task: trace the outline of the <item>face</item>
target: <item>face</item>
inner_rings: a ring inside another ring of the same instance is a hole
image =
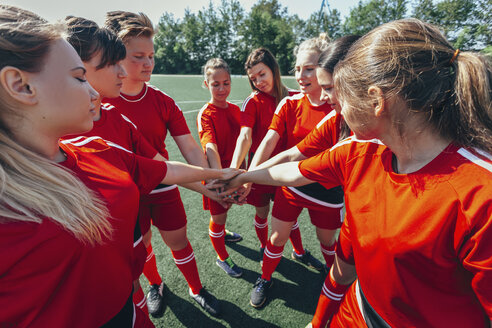
[[[255,87],[262,92],[266,93],[270,95],[272,94],[274,87],[274,80],[273,73],[268,66],[263,63],[259,63],[247,70],[248,77]]]
[[[102,53],[99,53],[89,61],[84,63],[87,70],[86,75],[88,81],[92,86],[100,95],[102,97],[114,98],[119,96],[123,78],[125,78],[127,75],[120,62],[113,65],[108,65],[98,70],[97,67],[101,62]]]
[[[321,100],[331,105],[334,110],[339,114],[341,113],[341,107],[338,101],[335,90],[334,85],[333,77],[331,73],[322,68],[318,67],[316,70],[317,80],[321,88]]]
[[[37,73],[30,73],[29,84],[33,86],[37,97],[37,110],[33,112],[34,117],[30,118],[35,122],[36,127],[43,135],[58,138],[65,135],[85,132],[92,129],[95,112],[94,101],[100,96],[87,81],[84,66],[78,55],[70,44],[64,40],[57,40],[51,47],[41,71]]]
[[[134,81],[145,82],[149,82],[154,66],[154,46],[152,38],[148,37],[136,37],[129,39],[126,45],[126,58],[122,61],[122,65],[127,73],[128,74],[128,78]]]
[[[212,72],[208,77],[208,81],[205,82],[211,94],[213,100],[219,102],[225,102],[230,93],[231,89],[231,85],[230,76],[228,72],[224,69],[217,69],[212,71]]]
[[[317,63],[319,58],[319,54],[314,51],[303,51],[298,53],[295,66],[295,77],[300,87],[301,92],[307,94],[315,94],[320,92],[320,86],[319,86],[316,74]]]

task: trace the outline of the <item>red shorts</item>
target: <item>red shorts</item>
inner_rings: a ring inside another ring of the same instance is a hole
[[[303,208],[307,208],[311,219],[312,224],[319,228],[333,230],[340,228],[342,221],[342,208],[337,208],[323,207],[321,211],[319,204],[313,204],[313,206],[308,206],[310,201],[306,200],[300,201],[288,199],[285,194],[282,188],[278,188],[275,197],[275,199],[272,211],[272,216],[282,221],[291,222],[296,221]]]
[[[179,229],[187,225],[187,223],[185,210],[180,195],[179,190],[176,185],[168,190],[159,192],[152,194],[152,193],[141,198],[139,210],[139,218],[142,235],[144,235],[149,231],[151,222],[155,226],[160,230],[167,231],[171,231]]]
[[[203,196],[203,209],[205,210],[209,210],[212,216],[213,215],[219,215],[227,212],[229,208],[224,208],[222,205],[215,201],[205,196]]]
[[[277,187],[273,186],[257,184],[253,184],[251,190],[246,199],[247,203],[256,207],[263,207],[269,205],[271,200],[273,201]]]
[[[359,307],[356,295],[356,291],[357,285],[355,281],[349,288],[343,299],[338,312],[335,314],[329,324],[329,328],[350,327],[367,327],[362,314]]]

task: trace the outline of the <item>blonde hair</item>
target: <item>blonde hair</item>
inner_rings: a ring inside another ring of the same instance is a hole
[[[460,52],[458,56],[454,56],[456,51],[435,26],[415,19],[403,19],[382,25],[369,32],[353,45],[343,61],[336,66],[334,79],[336,88],[341,98],[354,108],[368,107],[370,103],[367,92],[368,87],[372,85],[379,87],[387,97],[397,96],[406,102],[408,110],[403,115],[415,113],[422,114],[424,124],[434,127],[440,135],[451,139],[461,146],[476,147],[483,150],[492,151],[492,123],[491,92],[492,70],[486,58],[476,53]],[[394,121],[401,131],[402,121]]]
[[[48,218],[73,234],[77,239],[90,244],[101,243],[104,237],[111,237],[111,228],[108,210],[101,200],[68,170],[20,145],[13,139],[12,134],[6,123],[6,117],[16,115],[15,102],[0,86],[0,223],[20,221],[40,223]],[[7,66],[12,66],[28,72],[39,72],[52,44],[63,36],[63,29],[61,25],[52,25],[33,13],[12,6],[0,5],[0,70]]]
[[[230,69],[227,63],[223,59],[219,58],[210,58],[202,68],[202,71],[204,75],[204,79],[208,82],[209,77],[212,73],[213,70],[224,69],[229,75],[230,77]]]
[[[297,56],[300,52],[309,51],[314,51],[320,54],[327,49],[330,43],[330,39],[328,35],[325,33],[319,33],[321,34],[317,37],[305,40],[300,44],[294,48],[294,54],[297,58]]]
[[[124,11],[111,11],[106,13],[105,27],[113,31],[126,43],[132,38],[139,37],[141,36],[151,38],[155,35],[155,31],[151,21],[148,16],[141,12],[137,14],[135,13]]]

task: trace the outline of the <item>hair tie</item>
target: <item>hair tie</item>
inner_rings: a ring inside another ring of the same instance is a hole
[[[460,51],[459,49],[456,49],[452,57],[449,62],[450,65],[453,64],[453,63],[456,59],[457,58]]]

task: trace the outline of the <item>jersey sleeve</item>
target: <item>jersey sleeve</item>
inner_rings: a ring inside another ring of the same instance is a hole
[[[133,147],[133,152],[141,156],[149,158],[154,158],[158,152],[151,145],[143,136],[137,129],[135,125],[127,118],[123,115],[121,115],[123,119],[124,123],[128,128],[132,143]]]
[[[199,138],[201,144],[204,150],[207,143],[212,143],[217,144],[214,121],[208,111],[204,110],[197,117],[197,123]]]
[[[488,316],[492,319],[492,248],[491,244],[492,236],[492,200],[490,196],[480,199],[478,193],[463,202],[464,216],[469,217],[461,221],[467,222],[471,220],[471,225],[463,229],[457,229],[457,231],[463,231],[463,236],[459,235],[455,236],[455,240],[463,240],[463,242],[458,244],[458,256],[465,270],[469,271],[472,275],[471,282],[471,286],[480,302],[484,308]],[[472,219],[468,216],[472,212]]]
[[[241,127],[246,127],[253,128],[255,125],[256,121],[257,103],[254,101],[253,96],[249,96],[243,103],[241,108],[240,119],[240,123]]]
[[[289,110],[289,104],[286,100],[286,98],[284,98],[278,105],[276,110],[273,116],[269,129],[272,130],[276,131],[280,136],[283,136],[286,131],[286,127],[287,117]]]
[[[314,156],[325,150],[330,148],[336,144],[339,134],[339,127],[338,129],[339,122],[338,115],[334,115],[334,110],[323,119],[323,120],[319,122],[317,126],[300,142],[297,145],[298,150],[305,156],[309,158]]]
[[[187,125],[186,120],[181,110],[172,98],[167,97],[163,100],[165,101],[165,105],[167,112],[167,127],[173,137],[183,135],[189,134],[191,133]]]
[[[318,182],[328,189],[343,185],[344,179],[344,163],[342,153],[343,148],[334,146],[334,147],[315,156],[299,162],[299,170],[303,176],[311,180]]]

